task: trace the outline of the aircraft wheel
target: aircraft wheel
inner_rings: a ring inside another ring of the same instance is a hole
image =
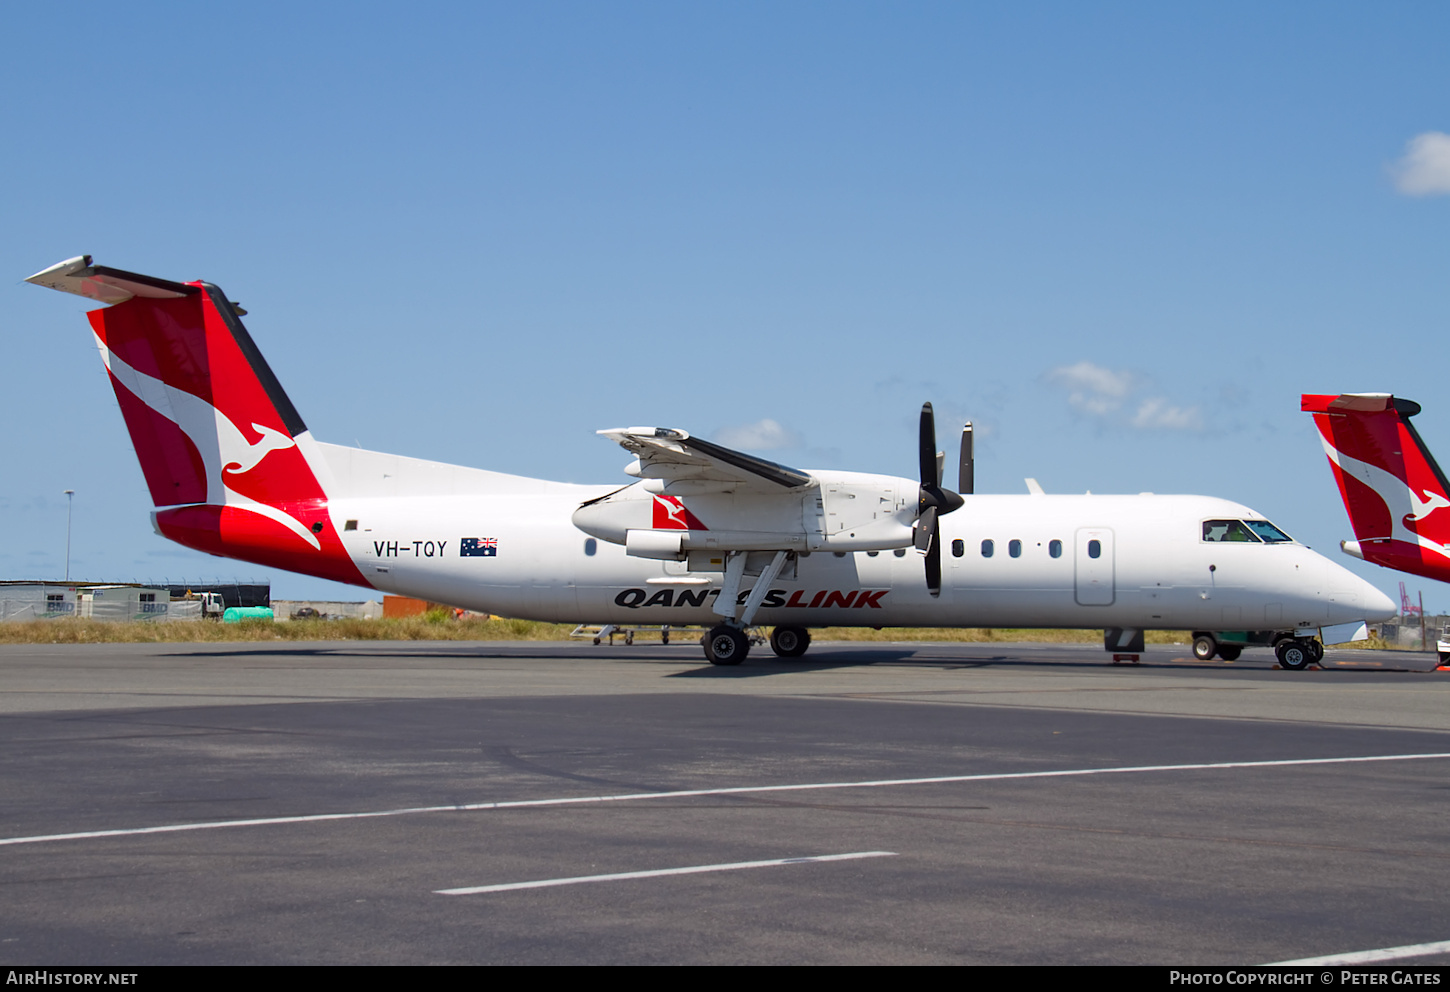
[[[1303,670],[1312,662],[1312,654],[1302,641],[1295,639],[1287,639],[1280,642],[1275,649],[1275,653],[1281,667],[1290,670]]]
[[[1240,657],[1242,648],[1238,646],[1232,646],[1220,644],[1217,649],[1217,653],[1220,658],[1226,661],[1235,661]]]
[[[1204,633],[1195,636],[1192,646],[1192,652],[1198,660],[1209,660],[1213,658],[1218,648],[1217,640],[1210,634]]]
[[[1309,639],[1307,644],[1311,653],[1313,662],[1317,664],[1321,662],[1324,656],[1325,650],[1324,645],[1316,639]]]
[[[705,652],[708,659],[713,665],[730,666],[739,665],[745,658],[749,650],[749,641],[744,632],[737,628],[722,624],[711,629],[705,640]]]
[[[807,650],[810,644],[811,638],[808,630],[801,627],[788,625],[775,627],[771,635],[770,644],[773,651],[777,656],[784,658],[796,658],[802,656]]]

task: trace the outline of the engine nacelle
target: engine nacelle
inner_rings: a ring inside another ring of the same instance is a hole
[[[720,483],[685,480],[670,484],[651,478],[582,505],[573,515],[575,526],[598,539],[625,546],[629,555],[678,561],[691,551],[748,551],[752,550],[843,551],[885,550],[912,546],[918,485],[914,481],[895,477],[838,472],[812,474],[819,484],[778,494],[724,489]]]

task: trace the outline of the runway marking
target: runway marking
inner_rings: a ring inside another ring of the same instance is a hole
[[[448,895],[468,895],[599,882],[648,878],[747,869],[775,866],[897,856],[896,852],[872,851],[841,854],[790,858],[640,871],[584,876],[439,890],[435,890],[435,894]]]
[[[1332,758],[1295,759],[1096,768],[1004,773],[990,773],[898,779],[715,788],[442,805],[384,810],[284,816],[0,838],[0,846],[5,846],[220,829],[391,817],[433,813],[495,810],[785,792],[896,787],[920,785],[1081,777],[1103,775],[1265,768],[1444,759],[1450,758],[1449,752]]]
[[[1450,941],[1435,942],[1387,948],[1276,962],[1263,966],[1267,967],[1278,966],[1360,964],[1431,955],[1450,952]]]

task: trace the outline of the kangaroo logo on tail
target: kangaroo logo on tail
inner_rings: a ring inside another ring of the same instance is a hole
[[[97,335],[97,343],[103,361],[115,380],[149,408],[179,427],[201,455],[205,468],[208,504],[229,506],[259,514],[280,523],[316,549],[320,549],[320,542],[299,520],[275,507],[248,497],[227,485],[225,475],[238,476],[248,473],[273,451],[295,447],[295,440],[280,431],[255,423],[250,425],[262,438],[256,442],[249,441],[231,419],[206,400],[137,370],[111,351]]]

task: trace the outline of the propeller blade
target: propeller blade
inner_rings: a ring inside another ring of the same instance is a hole
[[[935,506],[929,506],[923,511],[918,520],[914,537],[914,545],[918,551],[927,551],[937,532],[937,518],[938,512]]]
[[[969,421],[964,425],[961,442],[959,467],[958,490],[959,494],[968,495],[974,493],[974,435],[973,424]]]
[[[931,402],[922,405],[919,430],[919,458],[920,482],[916,528],[913,543],[918,550],[925,552],[925,565],[928,590],[933,597],[939,596],[942,570],[941,560],[939,516],[953,511],[963,506],[964,500],[957,492],[942,488],[945,454],[937,452],[934,415]]]
[[[930,401],[922,405],[919,428],[919,478],[923,487],[936,482],[936,436],[933,410]]]

